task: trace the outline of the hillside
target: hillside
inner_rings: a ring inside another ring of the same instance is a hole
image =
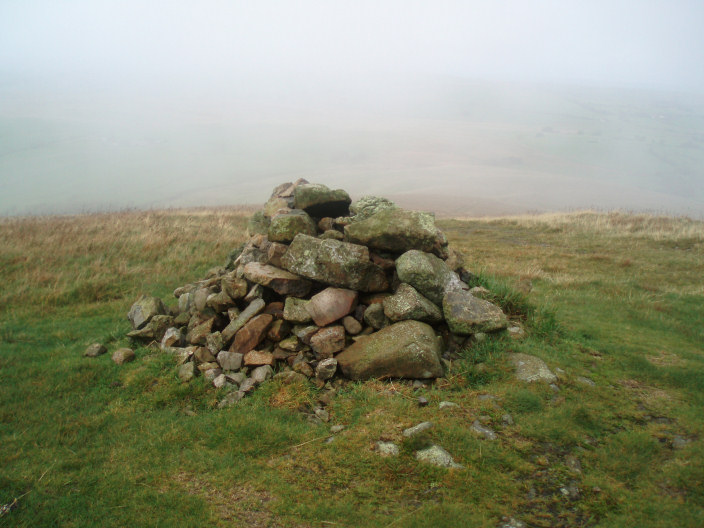
[[[154,349],[138,348],[136,362],[117,367],[107,354],[95,359],[82,357],[87,344],[101,340],[111,350],[128,344],[126,312],[139,293],[150,293],[171,302],[173,289],[224,263],[229,252],[245,240],[246,211],[226,210],[176,210],[0,220],[0,503],[15,506],[0,517],[0,526],[231,526],[453,526],[521,526],[701,526],[704,522],[704,426],[700,417],[704,399],[704,223],[683,218],[591,212],[496,218],[444,219],[438,223],[493,299],[524,326],[523,340],[503,335],[467,347],[446,378],[419,390],[404,382],[348,383],[329,404],[330,422],[310,423],[301,411],[316,403],[319,393],[312,385],[269,383],[231,408],[214,409],[220,395],[202,377],[185,386],[176,377],[173,358]],[[541,357],[558,377],[554,387],[516,381],[508,356],[516,352]],[[441,444],[464,469],[442,469],[416,461],[414,451],[430,444]],[[402,448],[398,457],[382,457],[372,448],[380,440],[396,441]],[[401,431],[424,421],[434,422],[430,431],[405,439]],[[493,430],[498,438],[490,440],[471,430],[476,421]],[[441,401],[452,401],[457,407],[438,409]],[[330,425],[344,425],[342,432],[330,433]],[[419,407],[420,395],[430,402]]]

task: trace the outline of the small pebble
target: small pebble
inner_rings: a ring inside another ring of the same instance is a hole
[[[428,399],[422,396],[417,399],[417,403],[419,407],[425,407],[429,404]]]

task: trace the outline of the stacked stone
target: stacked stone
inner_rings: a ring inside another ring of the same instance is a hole
[[[391,378],[428,379],[444,376],[443,354],[472,335],[506,329],[508,319],[499,307],[471,294],[459,255],[449,251],[446,236],[437,228],[432,214],[401,209],[388,200],[369,196],[352,203],[348,193],[301,180],[277,186],[264,208],[253,216],[248,226],[249,241],[233,253],[227,266],[211,270],[203,280],[176,289],[177,306],[168,311],[159,298],[141,297],[127,314],[133,326],[130,338],[160,342],[162,349],[179,355],[179,376],[187,381],[200,372],[217,386],[233,385],[231,401],[238,399],[275,374],[288,378],[311,378],[321,385],[338,374],[350,379]]]

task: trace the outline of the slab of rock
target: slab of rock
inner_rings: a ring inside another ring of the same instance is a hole
[[[446,450],[439,446],[434,445],[426,449],[418,451],[415,454],[417,460],[431,464],[439,467],[456,468],[463,468],[463,466],[455,462],[451,455]]]
[[[306,308],[310,301],[306,299],[301,299],[293,297],[287,297],[285,300],[283,315],[284,320],[294,323],[308,323],[312,321],[311,315]]]
[[[344,349],[345,343],[345,331],[343,326],[339,325],[327,327],[321,329],[312,336],[310,340],[310,345],[318,359],[329,358],[338,352]]]
[[[244,277],[250,281],[272,289],[277,293],[283,296],[290,295],[296,297],[303,297],[307,295],[311,287],[311,282],[294,274],[267,264],[253,262],[244,266]]]
[[[337,370],[337,360],[333,358],[327,358],[319,362],[315,370],[316,377],[321,380],[326,381],[332,378],[335,374]]]
[[[287,245],[280,243],[272,242],[269,246],[267,252],[267,263],[278,268],[282,268],[281,259],[288,249]]]
[[[244,364],[248,366],[274,365],[274,358],[272,353],[263,351],[252,350],[244,355]]]
[[[143,341],[161,341],[167,329],[174,325],[174,317],[170,315],[154,315],[141,329],[133,330],[126,335],[132,339],[137,339]]]
[[[349,210],[353,221],[358,221],[366,219],[383,210],[395,208],[397,207],[393,202],[383,197],[369,196],[365,196],[349,204]]]
[[[103,345],[99,343],[95,343],[88,346],[84,352],[84,357],[97,357],[106,353],[107,353],[107,348]]]
[[[409,284],[425,297],[437,305],[441,305],[444,295],[449,291],[460,290],[466,286],[444,261],[431,253],[415,250],[410,250],[401,255],[396,261],[396,270],[400,281]]]
[[[195,345],[205,345],[207,341],[207,337],[211,332],[216,318],[212,317],[193,327],[188,333],[186,339],[188,343]]]
[[[284,213],[276,214],[272,217],[268,230],[268,237],[269,241],[289,244],[294,239],[297,234],[301,233],[312,236],[317,235],[317,228],[315,223],[309,215],[305,211],[298,209],[288,210]]]
[[[409,428],[405,429],[403,432],[403,436],[409,438],[431,429],[433,426],[433,422],[426,421]]]
[[[282,258],[282,264],[286,270],[306,278],[334,286],[366,292],[373,291],[384,291],[389,287],[384,271],[370,261],[368,248],[332,239],[323,240],[301,234],[295,238]]]
[[[542,359],[527,354],[519,353],[514,353],[509,356],[509,360],[514,366],[516,370],[515,373],[516,379],[529,383],[539,381],[550,383],[554,382],[558,379],[550,370]]]
[[[240,369],[242,365],[243,359],[243,354],[222,350],[217,355],[217,361],[224,371],[236,371]]]
[[[462,335],[469,335],[479,333],[490,332],[506,328],[508,321],[507,317],[499,307],[487,301],[475,297],[467,291],[460,290],[448,292],[442,302],[445,319],[452,333]]]
[[[322,184],[303,184],[296,187],[293,194],[294,198],[294,207],[298,209],[303,209],[312,216],[319,218],[344,216],[348,214],[351,200],[347,192],[341,189],[333,190]]]
[[[130,362],[134,361],[136,357],[134,351],[129,348],[118,348],[112,355],[112,361],[119,365]]]
[[[282,319],[276,319],[268,329],[266,337],[271,341],[278,342],[287,337],[290,333],[290,324],[286,321]]]
[[[273,320],[273,316],[269,314],[261,314],[254,317],[241,328],[237,333],[230,348],[230,352],[245,354],[255,348],[265,337],[267,329]]]
[[[128,318],[134,330],[142,328],[156,315],[164,315],[168,312],[160,298],[142,295],[137,300],[131,307],[128,313]]]
[[[224,276],[221,280],[221,290],[225,292],[229,297],[235,300],[243,298],[247,294],[248,288],[246,280],[242,278],[238,278],[233,272]]]
[[[421,321],[432,324],[442,321],[443,317],[440,308],[423,296],[414,288],[408,284],[402,282],[397,289],[394,295],[387,297],[383,300],[383,309],[385,314],[390,320],[395,322],[412,319]]]
[[[443,369],[440,359],[441,351],[440,344],[431,326],[418,321],[403,321],[384,328],[373,334],[358,338],[356,342],[337,355],[338,364],[344,375],[353,380],[361,380],[375,378],[403,378],[420,379],[442,377]]]
[[[209,350],[205,347],[197,347],[193,355],[196,364],[207,363],[214,363],[216,360],[215,355]]]
[[[354,222],[344,227],[345,239],[349,242],[359,244],[372,248],[396,253],[400,253],[413,249],[431,252],[438,243],[438,232],[433,214],[394,208],[385,208],[363,220]]]
[[[248,321],[259,313],[264,309],[266,304],[263,299],[255,299],[233,320],[221,331],[224,341],[227,345],[232,338]]]
[[[312,297],[305,307],[305,308],[317,326],[325,326],[347,315],[355,309],[357,303],[358,295],[356,291],[341,288],[329,287],[318,293]]]

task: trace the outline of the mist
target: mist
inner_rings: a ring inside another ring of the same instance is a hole
[[[266,200],[273,185],[301,177],[347,190],[354,196],[382,194],[409,206],[462,216],[590,208],[647,211],[704,216],[704,69],[703,5],[698,2],[451,2],[146,2],[79,2],[4,2],[0,7],[0,214],[42,214],[141,208],[258,204]]]

